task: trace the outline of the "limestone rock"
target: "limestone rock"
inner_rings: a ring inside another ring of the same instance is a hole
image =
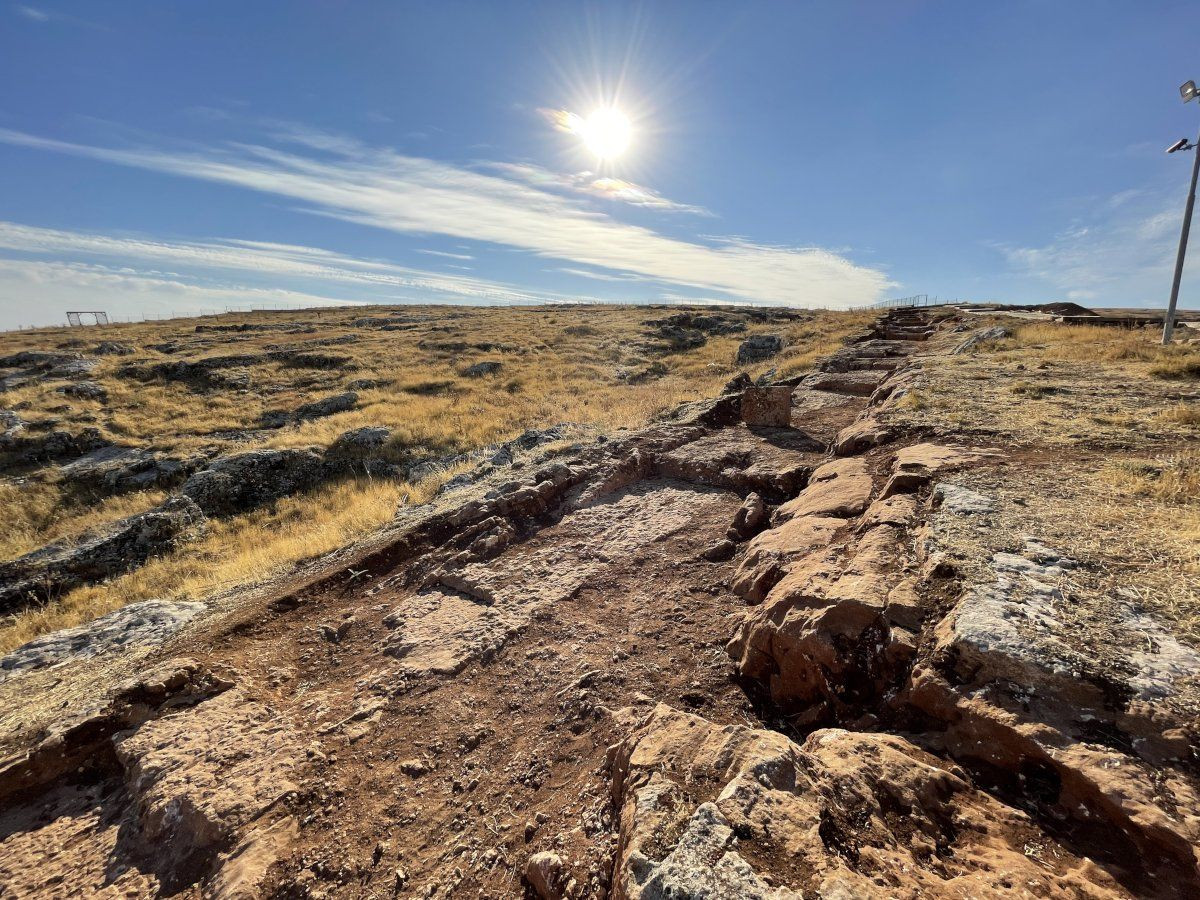
[[[930,443],[920,443],[903,448],[896,453],[893,465],[893,472],[882,492],[883,498],[898,493],[912,493],[929,483],[936,474],[961,468],[991,455],[992,451],[981,451],[959,446],[942,445]]]
[[[845,458],[824,464],[813,472],[808,485],[798,496],[779,507],[772,518],[772,522],[778,524],[797,516],[830,516],[844,518],[857,515],[864,511],[870,500],[873,489],[873,482],[863,460],[856,458]]]
[[[976,348],[984,343],[1002,340],[1010,336],[1011,332],[1003,326],[995,326],[977,331],[951,351],[952,354],[961,354]]]
[[[800,430],[758,431],[747,428],[727,428],[719,433],[689,442],[663,455],[659,461],[660,474],[697,483],[724,487],[743,493],[754,491],[765,497],[777,498],[791,496],[807,482],[810,473],[823,454],[823,446]]]
[[[747,365],[767,360],[782,351],[784,347],[784,339],[778,335],[766,335],[753,335],[742,342],[737,352],[736,361],[737,365]]]
[[[465,377],[479,377],[496,373],[502,368],[502,363],[498,361],[483,361],[469,366],[463,370],[461,374]]]
[[[620,832],[612,892],[614,900],[664,900],[687,897],[797,900],[801,897],[1009,897],[1015,883],[1034,896],[1124,896],[1111,878],[1056,845],[1049,851],[1061,864],[1049,868],[1027,854],[1031,840],[1042,846],[1046,841],[1028,818],[975,789],[961,772],[896,736],[828,729],[813,732],[801,746],[774,732],[734,725],[722,727],[659,704],[637,730],[610,752],[614,799],[620,810]]]
[[[64,481],[103,493],[122,493],[144,490],[169,484],[195,471],[204,462],[201,457],[182,459],[135,448],[110,446],[101,448],[59,467],[57,474]]]
[[[751,492],[743,503],[727,533],[727,538],[733,541],[740,541],[748,539],[758,532],[767,522],[767,509],[762,497],[757,492]]]
[[[526,879],[540,900],[562,900],[570,877],[561,858],[555,853],[546,851],[533,854],[528,861],[525,872]]]
[[[8,563],[0,564],[0,612],[11,612],[32,601],[43,600],[78,586],[114,576],[142,563],[152,556],[169,550],[202,531],[204,516],[200,508],[188,497],[177,497],[152,510],[122,519],[76,542],[56,542]]]
[[[791,420],[791,404],[792,388],[788,386],[751,386],[744,390],[741,397],[741,415],[744,422],[749,426],[789,427]]]
[[[152,599],[130,604],[85,624],[49,633],[25,644],[0,659],[0,681],[31,671],[134,647],[151,645],[163,642],[206,608],[203,603]]]
[[[102,341],[90,351],[95,355],[132,355],[136,350],[130,345],[112,341]]]
[[[27,430],[20,430],[11,437],[9,449],[19,453],[23,462],[42,462],[60,460],[82,456],[104,447],[112,446],[111,441],[101,435],[97,428],[87,427],[76,433],[56,429],[46,434],[35,437],[29,434]]]
[[[732,589],[750,603],[760,603],[770,590],[785,574],[790,563],[816,549],[827,546],[844,523],[841,519],[817,516],[797,516],[779,526],[763,532],[751,541],[732,581]]]
[[[180,714],[157,719],[114,739],[114,749],[124,771],[125,784],[136,802],[141,834],[170,865],[168,870],[183,873],[211,868],[219,851],[229,847],[238,831],[272,812],[285,796],[297,788],[292,780],[303,758],[291,729],[269,706],[252,700],[235,688]]]
[[[290,423],[308,421],[351,410],[358,404],[358,395],[351,390],[341,394],[335,395],[302,405],[291,412],[276,410],[265,412],[261,419],[263,427],[278,428]]]
[[[856,396],[870,396],[880,384],[886,373],[872,370],[845,372],[819,372],[806,377],[801,384],[806,388]]]
[[[750,608],[727,648],[742,676],[765,683],[774,701],[785,708],[802,708],[815,721],[838,715],[842,706],[856,707],[886,689],[893,670],[875,649],[888,630],[886,608],[902,546],[900,530],[887,525],[868,530],[852,548],[818,547],[789,561],[783,577],[772,587],[761,605]]]
[[[259,450],[217,459],[206,468],[189,477],[181,489],[182,494],[194,501],[206,515],[217,516],[229,515],[269,504],[281,498],[314,487],[323,478],[323,460],[319,454],[311,450],[288,449],[284,450]]]
[[[867,417],[856,421],[839,432],[834,443],[834,452],[840,456],[851,456],[888,442],[895,437],[895,430],[872,417]]]
[[[93,381],[82,381],[70,384],[57,389],[63,394],[79,399],[92,400],[102,402],[106,402],[108,398],[107,390],[101,385]]]

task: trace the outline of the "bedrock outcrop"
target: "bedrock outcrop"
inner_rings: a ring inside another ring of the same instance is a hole
[[[613,799],[621,813],[612,896],[618,900],[718,897],[784,900],[806,897],[890,897],[1129,896],[1119,885],[1089,862],[1048,841],[1030,818],[975,788],[964,771],[895,735],[820,728],[799,744],[776,732],[736,725],[722,726],[660,704],[611,753]]]

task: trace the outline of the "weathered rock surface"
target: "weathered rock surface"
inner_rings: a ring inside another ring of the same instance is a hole
[[[102,356],[107,355],[130,355],[135,352],[135,348],[127,344],[111,341],[103,341],[92,348],[91,353]]]
[[[741,413],[743,421],[748,425],[784,428],[791,424],[791,406],[792,388],[788,386],[751,386],[743,390],[741,398]]]
[[[873,447],[885,444],[894,439],[896,430],[880,422],[874,417],[869,416],[856,421],[839,432],[834,443],[834,452],[841,457],[861,453]]]
[[[161,643],[176,632],[207,607],[198,602],[155,600],[133,603],[83,625],[53,632],[36,639],[0,658],[0,681],[31,671],[134,647]]]
[[[721,727],[660,704],[631,736],[612,751],[613,796],[622,813],[612,896],[621,900],[666,900],[670,898],[760,898],[774,900],[807,897],[1009,897],[1017,884],[1027,896],[1127,896],[1111,878],[1059,846],[1047,847],[1046,839],[1026,816],[974,789],[964,773],[896,736],[828,729],[814,732],[799,746],[778,733],[735,725]],[[1031,843],[1043,852],[1031,855]]]
[[[828,546],[845,523],[842,519],[811,515],[803,515],[794,517],[778,527],[762,532],[750,542],[735,575],[732,586],[735,591],[750,603],[759,603],[787,572],[789,564],[814,550]]]
[[[275,410],[266,412],[262,415],[261,424],[266,428],[279,428],[288,424],[309,421],[354,409],[359,399],[358,394],[351,390],[343,393],[304,404],[291,411]]]
[[[747,365],[767,360],[781,352],[784,347],[784,339],[778,335],[753,335],[742,342],[737,351],[736,360],[737,365]]]
[[[681,489],[667,482],[649,483],[611,493],[566,516],[560,524],[544,533],[536,547],[525,547],[519,556],[496,555],[516,536],[512,524],[499,516],[485,521],[468,533],[472,545],[426,578],[437,586],[418,593],[391,612],[386,623],[394,630],[385,643],[385,652],[403,662],[403,671],[411,677],[458,672],[470,660],[489,657],[524,628],[540,609],[569,600],[587,581],[598,577],[617,561],[688,526],[692,522],[737,507],[726,493],[714,490]],[[572,555],[562,554],[560,541],[575,545]],[[514,495],[512,502],[522,503],[524,498]],[[587,535],[585,543],[574,535]]]
[[[468,366],[462,371],[462,375],[466,377],[480,377],[486,375],[494,374],[501,369],[502,363],[498,361],[484,361]]]
[[[700,437],[662,455],[657,462],[661,474],[698,483],[724,487],[743,493],[754,491],[771,498],[791,496],[807,483],[809,476],[822,454],[823,446],[797,429],[752,429],[743,427],[726,429],[719,433]]]
[[[101,448],[60,466],[55,474],[63,481],[103,493],[122,493],[164,486],[176,482],[197,469],[204,461],[202,457],[182,459],[150,451],[126,447],[109,446]]]
[[[0,612],[7,613],[33,602],[43,601],[77,586],[112,577],[142,563],[152,556],[170,550],[199,533],[203,527],[204,516],[199,507],[187,497],[175,498],[152,510],[125,518],[75,543],[57,542],[7,563],[0,564]]]
[[[288,449],[284,450],[259,450],[217,459],[206,468],[189,477],[181,489],[182,495],[192,500],[207,516],[225,516],[270,504],[281,498],[309,489],[317,485],[324,476],[323,457],[313,450]]]
[[[60,392],[70,397],[101,402],[106,402],[108,398],[107,390],[101,385],[92,381],[81,381],[58,388]]]
[[[28,427],[14,427],[5,431],[8,451],[19,454],[20,461],[30,463],[62,460],[82,456],[112,445],[97,428],[87,427],[76,433],[56,429],[44,434],[33,434]]]
[[[961,354],[969,351],[985,343],[999,341],[1010,336],[1010,331],[1002,326],[995,326],[977,331],[951,351],[952,354]]]
[[[1200,653],[1182,644],[1151,617],[1127,604],[1116,604],[1122,641],[1101,653],[1085,653],[1061,586],[1078,563],[1028,536],[1019,552],[994,552],[981,574],[971,574],[959,600],[934,631],[932,653],[914,668],[905,699],[946,724],[945,745],[954,756],[1001,771],[1020,771],[1041,782],[1037,803],[1053,815],[1085,822],[1103,822],[1108,834],[1106,850],[1184,884],[1200,884],[1200,820],[1180,811],[1200,809],[1200,795],[1189,759],[1198,741],[1191,716],[1174,709],[1171,700],[1200,670]],[[938,485],[939,506],[931,522],[929,552],[934,561],[971,546],[983,546],[997,502],[963,487]]]
[[[798,496],[779,507],[771,520],[776,524],[796,516],[830,516],[844,518],[857,515],[864,511],[870,500],[873,489],[873,481],[863,461],[857,458],[847,458],[826,463],[813,471],[807,487]]]
[[[141,839],[156,848],[161,866],[185,884],[198,874],[205,874],[217,864],[217,853],[232,851],[236,858],[236,839],[253,840],[256,835],[243,836],[249,824],[265,820],[296,787],[293,778],[304,757],[289,726],[270,707],[252,700],[235,688],[178,714],[155,719],[113,740],[128,789],[135,799]]]
[[[863,370],[861,371],[835,372],[819,372],[806,377],[801,383],[807,388],[857,396],[870,396],[878,387],[887,373],[874,370]]]

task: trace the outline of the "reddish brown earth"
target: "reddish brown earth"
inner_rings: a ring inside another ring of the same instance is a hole
[[[1013,471],[1004,449],[956,436],[912,433],[886,418],[927,355],[955,344],[948,321],[897,311],[792,388],[790,426],[775,425],[780,394],[733,383],[723,397],[679,410],[669,421],[570,452],[531,460],[451,493],[363,545],[326,559],[311,575],[246,597],[195,623],[116,682],[73,692],[68,669],[49,686],[65,698],[53,715],[31,712],[5,741],[0,775],[0,896],[786,898],[798,897],[1195,896],[1200,892],[1196,725],[1184,701],[1193,653],[1148,619],[1130,618],[1130,633],[1150,635],[1111,671],[1095,669],[1056,625],[1055,581],[1076,563],[1031,538],[1017,552],[982,558],[982,576],[955,556],[970,535],[988,530],[997,500],[955,482],[973,471]]]

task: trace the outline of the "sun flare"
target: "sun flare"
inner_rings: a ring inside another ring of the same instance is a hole
[[[612,159],[624,153],[632,140],[632,128],[629,118],[617,108],[600,108],[586,117],[572,116],[571,130],[580,137],[588,150],[600,159]]]

